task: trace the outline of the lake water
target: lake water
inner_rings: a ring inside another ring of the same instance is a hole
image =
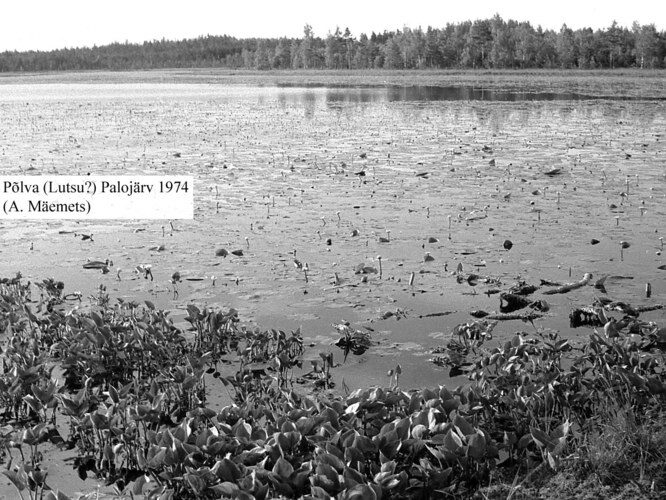
[[[262,87],[153,83],[149,84],[70,84],[0,85],[0,160],[4,174],[191,174],[196,177],[194,221],[161,221],[101,222],[1,222],[0,276],[21,272],[32,280],[53,276],[87,296],[104,284],[112,297],[153,301],[181,318],[188,303],[238,309],[243,320],[260,326],[302,330],[309,348],[305,357],[314,358],[329,349],[342,361],[333,324],[348,320],[356,328],[369,330],[375,344],[362,356],[351,355],[334,373],[350,387],[386,383],[386,371],[401,363],[405,387],[448,382],[447,370],[428,363],[432,348],[444,344],[457,324],[473,320],[470,310],[499,311],[499,297],[483,293],[492,288],[507,290],[516,280],[574,282],[590,271],[596,278],[607,274],[607,296],[637,305],[666,301],[666,277],[660,239],[666,231],[665,100],[624,99],[568,93],[520,93],[472,88],[394,87]],[[564,295],[545,296],[552,309],[533,325],[512,321],[498,324],[494,339],[504,340],[517,331],[555,330],[581,344],[592,330],[569,328],[569,310],[592,303],[601,292],[589,286]],[[115,266],[109,275],[81,268],[87,259],[113,259]],[[481,277],[477,286],[459,283],[454,272],[458,266]],[[200,281],[184,281],[174,299],[170,276],[175,271]],[[139,264],[152,264],[155,281],[144,280],[131,271]],[[243,257],[216,258],[216,248],[244,249]],[[383,274],[355,275],[357,264],[379,268],[380,255]],[[298,260],[309,265],[308,279],[293,265],[294,251]],[[73,233],[95,233],[93,244],[74,237]],[[663,310],[641,316],[664,323]],[[645,298],[645,284],[652,285],[652,298]],[[507,238],[514,244],[508,252],[502,245]],[[620,254],[620,241],[632,244]],[[424,262],[427,251],[435,260]],[[559,168],[558,176],[544,175]]]

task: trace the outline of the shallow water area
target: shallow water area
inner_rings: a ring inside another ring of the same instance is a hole
[[[470,310],[499,311],[499,297],[483,292],[508,289],[516,280],[574,282],[590,271],[596,278],[607,274],[607,296],[636,306],[666,301],[666,277],[660,239],[666,230],[666,183],[663,138],[666,105],[661,98],[644,99],[582,94],[576,91],[540,94],[465,88],[435,90],[429,87],[320,87],[137,83],[47,83],[0,85],[0,161],[6,174],[192,174],[195,178],[194,220],[109,222],[78,221],[1,223],[0,274],[8,277],[19,271],[34,281],[52,276],[65,282],[67,292],[82,291],[84,304],[103,284],[113,299],[150,300],[171,311],[181,325],[187,304],[238,309],[243,321],[266,328],[303,329],[307,360],[332,350],[338,364],[332,374],[350,388],[387,383],[386,370],[402,364],[404,387],[464,382],[463,376],[450,381],[447,371],[428,362],[432,348],[445,344],[456,324],[473,320]],[[552,309],[534,324],[501,321],[491,342],[504,340],[516,332],[551,328],[578,342],[586,341],[590,328],[569,329],[569,310],[589,304],[602,292],[590,286],[565,294],[545,297]],[[362,356],[346,356],[333,344],[339,336],[331,325],[345,320],[371,333],[373,344]],[[81,268],[86,261],[110,258],[114,264],[109,274]],[[475,286],[455,280],[457,265],[481,278]],[[152,264],[154,280],[145,279],[134,271],[138,264]],[[243,250],[243,256],[216,257],[217,249]],[[177,270],[185,280],[174,288],[169,278]],[[355,274],[358,264],[374,268],[378,273]],[[663,322],[663,310],[641,316]],[[293,264],[295,259],[308,265],[307,275]],[[652,298],[645,298],[645,283],[652,283]],[[74,235],[94,233],[92,243]],[[509,251],[502,246],[507,238],[514,243]],[[621,252],[620,240],[632,245]]]

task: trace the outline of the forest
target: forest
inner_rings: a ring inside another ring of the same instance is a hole
[[[140,43],[116,43],[100,46],[61,49],[49,51],[7,51],[0,54],[0,72],[70,71],[75,70],[130,70],[172,68],[219,68],[264,70],[279,69],[436,69],[448,68],[463,69],[579,68],[584,69],[607,68],[661,68],[666,66],[666,32],[657,30],[654,24],[642,25],[634,23],[630,29],[614,22],[606,29],[583,28],[574,30],[564,24],[558,31],[535,28],[528,22],[506,21],[497,15],[490,19],[450,23],[441,28],[414,29],[406,27],[400,30],[354,36],[348,29],[331,31],[324,37],[314,35],[311,25],[305,25],[302,38],[251,38],[241,39],[225,35],[210,35],[177,41],[157,40]]]

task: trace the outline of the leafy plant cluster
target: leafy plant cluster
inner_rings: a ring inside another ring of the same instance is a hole
[[[390,388],[362,388],[343,398],[324,391],[299,394],[294,388],[296,368],[302,367],[303,343],[299,332],[249,330],[241,326],[236,311],[222,312],[188,306],[189,333],[177,328],[167,312],[157,310],[151,302],[104,304],[70,311],[56,307],[32,313],[28,286],[18,279],[0,281],[0,322],[4,327],[0,380],[0,442],[5,463],[3,472],[21,492],[33,498],[67,499],[63,493],[50,491],[43,453],[49,445],[71,450],[78,475],[105,481],[124,493],[150,499],[227,498],[469,498],[505,470],[528,473],[541,468],[558,469],[574,461],[583,469],[596,465],[582,450],[593,450],[613,419],[630,417],[634,429],[664,416],[663,329],[645,328],[643,334],[606,339],[594,333],[579,353],[555,334],[528,337],[522,334],[496,347],[488,348],[490,325],[463,325],[455,330],[461,345],[476,354],[468,385],[451,390],[445,387],[403,390],[398,385],[401,368],[392,369]],[[638,453],[657,490],[666,488],[663,467],[652,475],[649,464],[664,459],[653,442],[626,453]],[[233,404],[216,411],[207,405],[208,394],[228,388]],[[325,371],[314,370],[315,379],[329,381],[333,355],[321,353]]]

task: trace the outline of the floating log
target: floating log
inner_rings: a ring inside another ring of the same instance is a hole
[[[663,309],[664,308],[664,304],[656,304],[654,305],[638,306],[634,308],[638,313],[646,312]]]
[[[423,315],[419,315],[419,318],[424,318],[437,317],[446,316],[451,314],[455,312],[456,311],[443,311],[445,312],[441,312],[431,313]]]
[[[484,318],[490,320],[506,321],[511,320],[533,321],[534,319],[538,319],[544,316],[543,314],[532,312],[528,313],[498,314],[496,313],[490,314]]]
[[[590,281],[592,277],[592,273],[585,273],[584,278],[578,282],[565,284],[553,289],[542,292],[546,295],[557,294],[562,294],[586,286]]]

